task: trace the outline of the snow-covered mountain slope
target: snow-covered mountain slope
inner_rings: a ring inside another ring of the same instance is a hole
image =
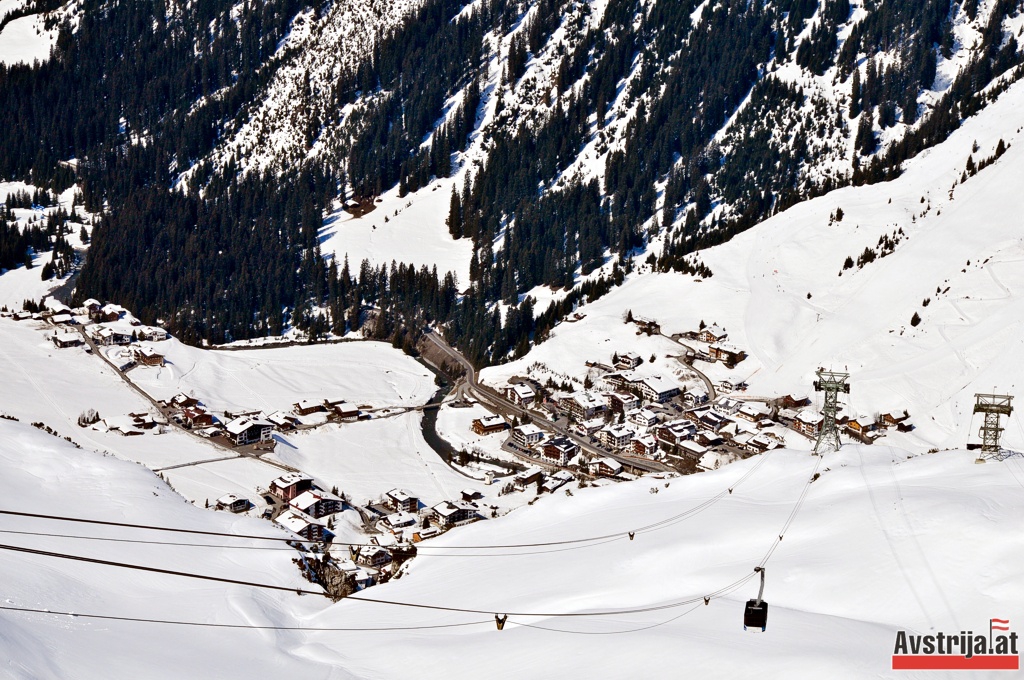
[[[129,677],[251,677],[271,672],[315,672],[324,677],[357,677],[338,669],[330,670],[301,654],[284,651],[296,634],[284,631],[239,631],[86,619],[0,610],[1,675],[22,680]],[[324,607],[328,600],[284,592],[215,583],[2,550],[0,556],[5,591],[0,606],[135,617],[262,625],[302,625],[301,620]],[[144,468],[75,447],[23,424],[0,421],[0,462],[5,509],[100,520],[264,536],[285,536],[265,522],[202,510],[187,503]],[[167,534],[6,516],[0,519],[1,530],[95,536],[118,539],[208,544],[214,547],[187,547],[2,533],[0,543],[48,551],[295,588],[309,585],[290,561],[295,551],[251,549],[268,545],[254,540]]]
[[[456,628],[355,632],[221,630],[2,611],[4,635],[0,637],[7,673],[17,678],[210,675],[246,677],[279,669],[331,678],[406,678],[411,663],[424,678],[677,675],[682,667],[699,676],[886,678],[896,630],[923,632],[983,630],[987,618],[1019,618],[1024,599],[1014,580],[1022,547],[1006,537],[1019,534],[1024,470],[1019,461],[975,466],[969,453],[957,451],[908,458],[897,448],[851,446],[819,460],[799,452],[777,451],[704,474],[664,482],[644,480],[550,497],[503,518],[461,529],[427,546],[401,579],[365,592],[360,597],[481,611],[477,613],[446,612],[348,600],[332,605],[328,600],[0,551],[6,587],[3,606],[106,615],[232,624],[367,628],[468,625]],[[272,533],[258,522],[200,510],[182,502],[143,469],[85,451],[16,423],[0,422],[0,487],[13,508],[92,518],[261,535]],[[303,586],[287,552],[129,544],[11,534],[3,543],[290,587]],[[743,632],[742,601],[757,594],[752,571],[768,554],[766,598],[771,607],[767,634]],[[7,530],[150,539],[144,532],[8,518],[0,523]],[[547,547],[461,551],[443,546],[498,545],[572,540],[618,533],[616,539]],[[667,606],[657,611],[591,616],[586,613]],[[191,542],[252,545],[248,540],[199,538]],[[624,532],[676,518],[629,540]],[[503,632],[495,630],[492,614],[511,614]],[[705,606],[702,597],[727,589]]]
[[[957,447],[967,442],[975,392],[1018,392],[1024,377],[1016,357],[1021,351],[1024,246],[1018,218],[1024,207],[1018,185],[1024,169],[1024,86],[1016,84],[988,109],[968,121],[951,138],[909,163],[903,176],[892,182],[839,190],[787,210],[721,246],[699,253],[714,275],[702,280],[683,275],[640,273],[602,299],[581,309],[585,319],[557,327],[549,340],[516,362],[484,370],[483,378],[497,384],[512,375],[524,373],[535,362],[582,379],[587,371],[583,359],[607,361],[612,352],[638,348],[643,356],[657,352],[663,371],[679,365],[666,357],[682,353],[682,347],[669,339],[635,337],[635,326],[622,324],[626,310],[660,321],[664,335],[696,330],[700,321],[725,327],[732,343],[750,355],[732,371],[699,362],[713,378],[749,382],[751,395],[807,394],[816,368],[823,366],[852,372],[849,414],[864,415],[907,408],[917,429],[905,442],[914,446]],[[998,160],[964,180],[966,166],[995,155],[1001,143],[1007,150]],[[1024,447],[1024,431],[1011,423],[1005,437],[1016,448]],[[857,265],[866,248],[873,253],[873,261]]]

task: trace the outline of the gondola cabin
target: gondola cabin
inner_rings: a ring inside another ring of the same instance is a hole
[[[744,630],[751,628],[760,628],[763,633],[766,629],[768,610],[768,603],[762,600],[755,599],[751,599],[747,601],[744,614]]]

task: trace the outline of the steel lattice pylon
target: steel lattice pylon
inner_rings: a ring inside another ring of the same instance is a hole
[[[1009,416],[1013,410],[1011,403],[1014,396],[1008,395],[986,394],[975,394],[976,402],[973,412],[984,414],[984,422],[979,432],[982,439],[981,451],[983,456],[998,456],[1001,450],[1000,445],[1000,437],[1003,429],[1000,425],[1000,415]]]
[[[815,391],[824,392],[824,405],[822,409],[823,422],[814,449],[814,454],[820,454],[825,446],[837,451],[841,446],[836,418],[839,409],[838,396],[839,392],[850,393],[850,387],[847,381],[850,374],[830,371],[819,368],[816,372],[818,379],[813,383]]]

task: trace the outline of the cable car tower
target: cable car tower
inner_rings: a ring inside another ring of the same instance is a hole
[[[978,461],[990,458],[1001,459],[1000,437],[1003,429],[1000,425],[1000,415],[1010,416],[1013,410],[1011,403],[1013,395],[981,394],[976,394],[976,403],[973,410],[973,414],[984,413],[984,422],[980,429],[979,433],[982,439]]]
[[[838,396],[839,392],[850,393],[850,385],[846,382],[849,378],[849,373],[835,372],[819,368],[816,372],[818,379],[814,381],[813,385],[815,392],[824,392],[824,405],[822,410],[823,420],[814,450],[814,455],[819,455],[826,447],[838,451],[841,446],[836,418],[839,409]]]

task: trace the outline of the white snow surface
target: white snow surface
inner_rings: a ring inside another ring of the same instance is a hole
[[[3,605],[95,614],[224,623],[362,628],[470,623],[467,627],[416,631],[346,632],[223,630],[97,620],[4,611],[0,648],[9,678],[108,678],[112,674],[158,678],[261,675],[279,669],[315,677],[402,678],[415,659],[416,677],[672,677],[683,667],[698,677],[887,678],[895,631],[982,630],[988,617],[1019,618],[1024,599],[1016,582],[1022,547],[1006,538],[1021,532],[1021,461],[974,466],[971,454],[959,451],[909,458],[896,448],[851,446],[820,461],[821,478],[807,484],[817,460],[803,453],[780,451],[660,485],[657,495],[646,480],[554,496],[502,518],[470,526],[430,542],[440,554],[444,546],[559,541],[630,530],[683,513],[731,486],[735,492],[688,520],[619,540],[582,546],[472,551],[465,557],[418,556],[402,579],[361,593],[361,597],[480,610],[482,614],[443,612],[348,600],[334,605],[324,599],[0,551],[6,589]],[[25,425],[0,421],[0,486],[10,507],[92,518],[274,536],[268,524],[195,508],[180,501],[145,470],[71,446]],[[291,587],[304,585],[287,552],[127,544],[9,535],[5,543]],[[743,632],[741,625],[742,601],[757,594],[752,580],[705,606],[699,598],[744,578],[762,560],[806,486],[806,501],[767,565],[768,633]],[[5,529],[151,539],[146,532],[8,518],[1,521]],[[565,618],[539,615],[594,612],[668,605],[691,600],[698,602],[654,612]],[[504,631],[496,632],[491,612],[512,613]],[[188,541],[253,545],[247,540],[198,538]],[[610,635],[570,635],[558,630]]]
[[[167,399],[180,392],[194,396],[215,412],[250,409],[267,411],[290,410],[294,404],[305,399],[319,403],[329,398],[372,407],[416,405],[426,402],[436,389],[432,374],[414,360],[383,342],[353,342],[325,345],[308,345],[225,351],[200,349],[171,340],[144,344],[165,355],[165,367],[136,367],[129,377],[155,399]]]
[[[44,27],[42,13],[18,18],[8,23],[0,34],[0,63],[7,65],[13,65],[19,63],[31,64],[37,61],[42,62],[48,61],[51,49],[56,43],[58,31],[54,29],[47,31]]]

